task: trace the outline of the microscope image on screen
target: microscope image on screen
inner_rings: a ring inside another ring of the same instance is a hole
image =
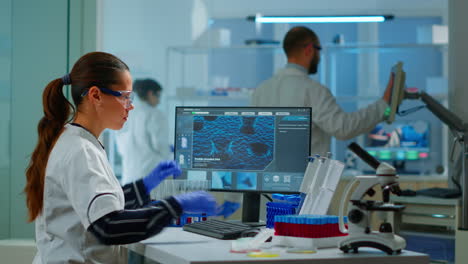
[[[241,190],[255,190],[257,187],[257,173],[249,172],[241,172],[237,173],[237,188]]]
[[[212,188],[217,189],[231,189],[232,187],[232,172],[222,171],[213,171],[212,174]]]
[[[266,166],[272,162],[274,155],[274,139],[275,133],[273,116],[216,116],[193,116],[193,168],[228,169],[259,170],[263,170]]]
[[[382,123],[376,126],[371,132],[366,135],[365,142],[365,149],[373,156],[380,160],[390,162],[397,170],[399,174],[418,174],[427,169],[426,167],[430,164],[429,160],[431,151],[430,148],[430,129],[429,122],[425,121],[398,121],[389,125]]]
[[[423,122],[419,122],[417,123],[413,123],[401,124],[395,123],[395,125],[388,125],[386,126],[382,124],[377,125],[368,135],[367,139],[368,143],[367,146],[370,147],[399,148],[428,148],[428,132],[429,134],[428,124]]]

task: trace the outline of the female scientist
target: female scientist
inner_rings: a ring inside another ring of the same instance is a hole
[[[35,220],[37,253],[33,263],[122,263],[126,262],[118,245],[140,241],[156,234],[184,211],[212,214],[216,211],[216,203],[214,197],[205,192],[196,192],[170,197],[152,205],[149,204],[149,192],[168,176],[181,174],[178,165],[172,161],[162,162],[147,176],[140,180],[121,187],[114,175],[106,156],[104,148],[98,139],[104,129],[121,129],[127,119],[129,111],[133,109],[132,100],[132,81],[128,66],[118,58],[110,54],[101,52],[93,52],[85,55],[76,62],[70,73],[49,83],[43,93],[43,106],[44,116],[38,124],[38,143],[32,155],[26,174],[27,180],[25,188],[26,198],[30,222]],[[64,85],[71,85],[71,92],[76,108],[65,98],[62,89]]]

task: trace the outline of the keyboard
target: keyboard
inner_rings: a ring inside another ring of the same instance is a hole
[[[220,239],[236,239],[240,237],[244,232],[249,231],[258,230],[256,229],[244,224],[236,223],[214,219],[208,219],[208,220],[184,225],[182,230]]]

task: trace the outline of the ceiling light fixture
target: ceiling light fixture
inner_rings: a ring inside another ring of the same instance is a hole
[[[258,15],[254,16],[248,16],[247,20],[253,21],[257,23],[350,23],[373,22],[382,22],[393,19],[395,17],[392,15],[355,15],[333,16],[267,16]]]

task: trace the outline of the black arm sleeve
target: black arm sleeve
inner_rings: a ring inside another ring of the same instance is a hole
[[[139,209],[115,211],[108,214],[98,219],[89,226],[88,231],[95,235],[100,242],[106,245],[128,244],[140,241],[148,238],[160,232],[165,227],[175,218],[179,217],[182,212],[182,209],[174,197],[169,197],[168,199],[162,200],[153,206]]]
[[[133,209],[140,208],[150,203],[150,196],[146,193],[146,189],[145,187],[142,179],[138,180],[138,181],[130,183],[127,184],[122,187],[124,193],[125,199],[125,209]]]

